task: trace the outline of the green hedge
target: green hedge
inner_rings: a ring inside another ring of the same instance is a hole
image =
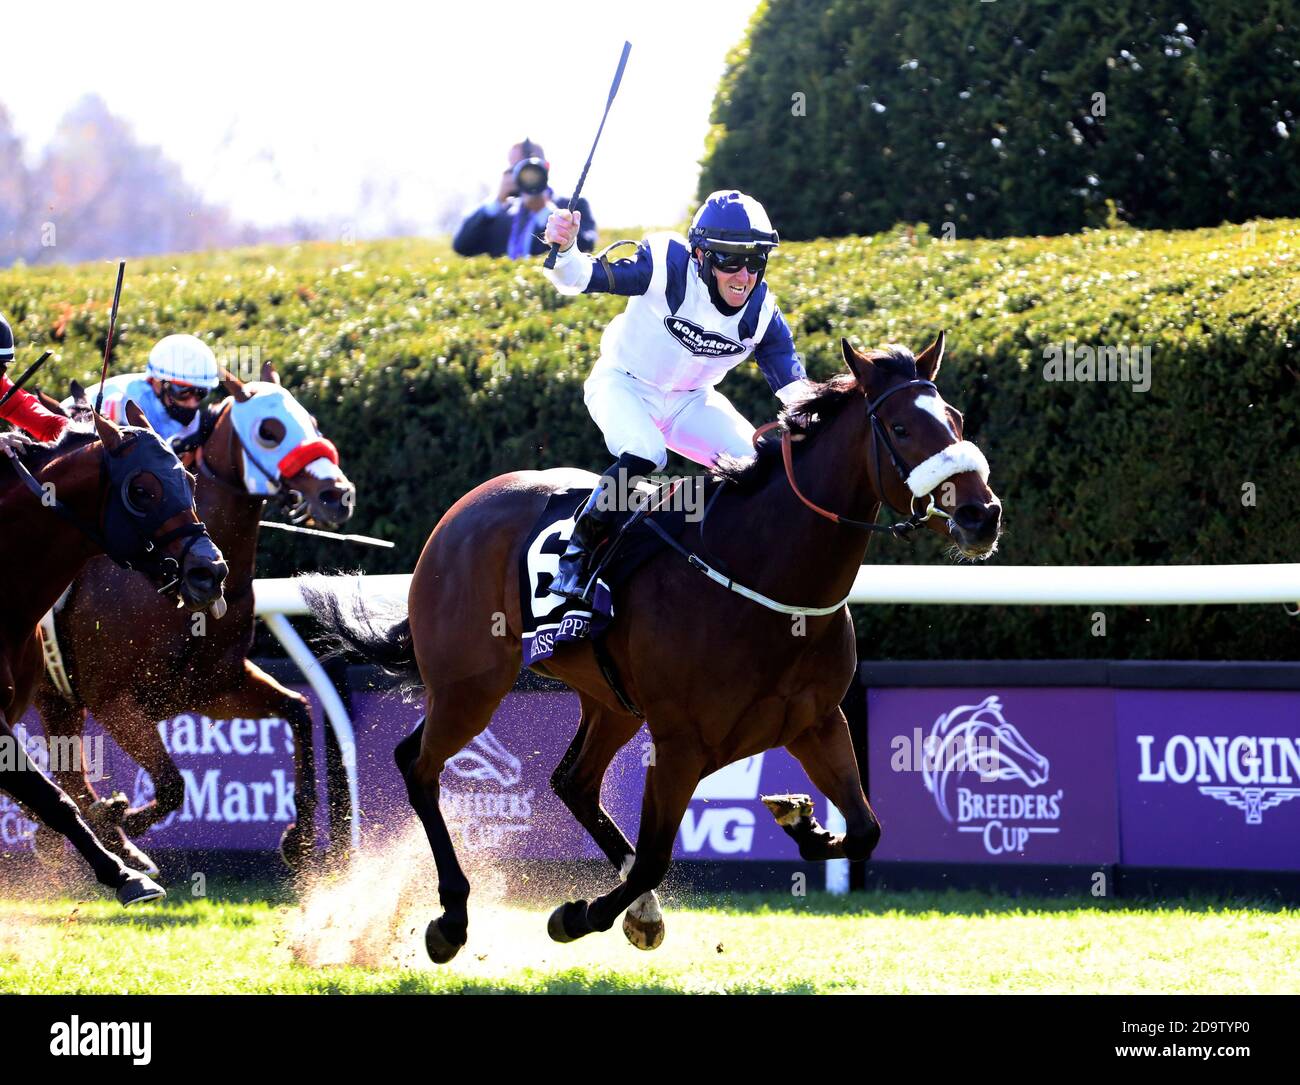
[[[839,335],[863,346],[893,340],[918,348],[944,326],[950,349],[939,383],[987,454],[1006,512],[1006,535],[996,561],[1009,564],[1198,564],[1296,561],[1300,516],[1300,372],[1293,315],[1300,304],[1300,222],[1268,221],[1178,234],[1115,230],[1066,237],[945,243],[911,231],[783,246],[768,273],[814,377],[839,369]],[[317,245],[135,261],[128,269],[115,369],[140,368],[157,335],[197,330],[219,348],[255,349],[272,360],[340,448],[343,465],[361,489],[353,529],[394,539],[394,552],[364,550],[273,535],[263,542],[262,575],[286,575],[301,568],[363,565],[372,572],[410,570],[440,513],[474,484],[508,469],[572,464],[601,469],[610,459],[582,404],[582,381],[597,356],[600,331],[623,303],[607,296],[561,299],[532,265],[455,258],[438,242],[402,241],[351,246]],[[858,613],[865,654],[891,658],[999,657],[1296,658],[1298,624],[1271,607],[1109,609],[1107,637],[1091,636],[1091,608],[862,608]],[[47,383],[96,376],[113,276],[108,264],[0,272],[0,302],[19,338],[19,363],[48,344],[60,352]],[[1151,347],[1154,380],[1148,393],[1119,384],[1044,381],[1044,347],[1064,341]],[[772,417],[776,403],[754,365],[730,375],[721,387],[755,423]],[[924,536],[913,545],[875,541],[868,554],[872,562],[946,562],[940,540]],[[1255,487],[1255,506],[1241,503],[1246,482]]]
[[[1108,225],[1111,213],[1140,228],[1191,228],[1263,216],[1300,215],[1300,146],[1295,89],[1300,61],[1300,0],[998,0],[993,4],[970,0],[770,0],[758,8],[745,38],[732,52],[717,92],[698,193],[739,186],[765,202],[781,234],[800,239],[881,231],[901,222],[927,222],[937,236],[948,222],[958,237],[1058,234]]]

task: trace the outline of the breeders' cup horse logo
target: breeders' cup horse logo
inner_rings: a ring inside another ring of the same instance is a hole
[[[1038,787],[1047,781],[1050,767],[1047,759],[1030,745],[1020,732],[1005,719],[999,697],[991,694],[976,706],[962,705],[937,718],[926,741],[923,780],[944,819],[951,824],[954,820],[948,804],[951,780],[967,772],[977,772],[982,782],[1022,781],[1030,787]]]
[[[505,788],[511,788],[522,780],[522,763],[487,729],[473,740],[470,745],[450,759],[446,764],[457,776],[469,780],[494,782]]]

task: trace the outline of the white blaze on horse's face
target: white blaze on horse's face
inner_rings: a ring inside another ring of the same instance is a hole
[[[934,395],[918,395],[915,401],[916,406],[933,416],[956,441],[956,436],[949,417],[946,403],[935,393]]]
[[[269,495],[279,492],[281,477],[288,477],[303,470],[320,480],[343,479],[343,474],[336,463],[325,455],[314,456],[300,466],[293,454],[301,449],[311,450],[322,440],[310,415],[283,386],[267,382],[246,382],[243,387],[248,396],[243,402],[234,402],[231,408],[233,425],[243,448],[243,466],[244,484],[250,494]],[[295,470],[285,471],[286,466],[293,466]]]

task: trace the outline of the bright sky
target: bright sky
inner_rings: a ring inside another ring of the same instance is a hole
[[[683,217],[694,193],[713,96],[728,51],[740,40],[758,0],[715,5],[694,0],[658,0],[635,6],[590,0],[548,4],[372,0],[356,3],[227,0],[217,5],[137,0],[119,5],[66,0],[57,5],[7,5],[1,99],[33,159],[43,150],[63,112],[85,93],[96,92],[144,143],[159,145],[206,198],[257,224],[358,215],[368,185],[378,196],[358,226],[362,234],[381,228],[387,208],[428,233],[448,200],[495,191],[509,146],[526,135],[545,145],[556,191],[564,195],[576,179],[596,131],[622,43],[632,41],[629,63],[585,189],[600,225],[666,225]]]

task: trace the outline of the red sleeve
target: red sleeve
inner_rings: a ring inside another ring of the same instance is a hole
[[[0,417],[25,431],[38,441],[47,442],[57,439],[67,424],[67,419],[48,410],[32,395],[24,391],[20,391],[0,408]],[[0,397],[12,387],[12,383],[6,376],[0,376]]]

